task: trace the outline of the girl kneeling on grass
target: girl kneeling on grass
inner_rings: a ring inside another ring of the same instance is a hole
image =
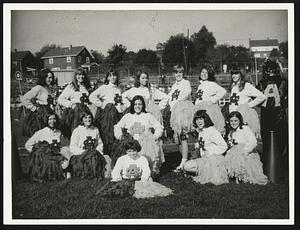
[[[200,110],[195,113],[193,120],[194,125],[198,133],[198,141],[195,145],[195,149],[199,149],[200,153],[200,158],[188,161],[182,166],[185,171],[197,173],[195,177],[193,177],[194,181],[198,182],[202,184],[208,183],[212,183],[216,185],[222,184],[228,182],[227,172],[225,166],[225,162],[223,154],[227,149],[227,145],[225,141],[218,130],[213,126],[213,123],[207,113],[203,110]]]
[[[167,196],[171,194],[172,190],[158,183],[154,182],[151,177],[151,173],[148,161],[147,161],[146,157],[142,156],[137,152],[141,152],[141,146],[137,140],[129,140],[125,144],[126,155],[119,157],[114,168],[112,172],[112,181],[116,182],[124,180],[130,180],[135,181],[134,186],[134,192],[133,196],[137,198],[145,198],[154,197]]]
[[[263,166],[258,153],[254,151],[254,150],[257,145],[257,141],[255,136],[251,129],[247,126],[243,124],[243,119],[242,115],[238,111],[230,112],[229,118],[230,126],[228,131],[226,135],[226,138],[230,147],[225,156],[225,165],[228,172],[229,177],[235,177],[238,184],[239,181],[248,182],[252,184],[260,184],[264,185],[268,183],[267,176],[264,175],[263,170]]]
[[[39,130],[26,142],[25,147],[30,153],[29,171],[29,175],[32,180],[41,181],[55,180],[63,178],[63,170],[67,168],[69,164],[68,158],[72,155],[67,147],[60,148],[60,144],[62,139],[61,132],[57,129],[58,123],[58,116],[51,110],[44,118],[47,125],[45,128]],[[66,177],[69,178],[70,174],[66,172]]]
[[[72,134],[70,144],[70,149],[73,155],[70,160],[71,164],[73,168],[73,174],[76,176],[81,176],[86,178],[103,177],[110,177],[111,167],[111,158],[107,155],[103,155],[103,144],[99,134],[98,128],[97,128],[92,125],[93,117],[90,111],[84,111],[80,113],[80,118],[81,124],[76,128],[75,128]]]

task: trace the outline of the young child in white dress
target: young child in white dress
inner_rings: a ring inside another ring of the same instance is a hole
[[[193,180],[202,184],[211,183],[217,185],[223,184],[228,182],[227,172],[225,166],[225,160],[223,154],[227,149],[227,145],[225,141],[218,130],[213,126],[213,123],[207,113],[203,110],[198,110],[195,114],[193,121],[197,131],[198,131],[198,141],[195,145],[195,147],[200,153],[200,158],[189,160],[184,164],[183,168],[185,171],[197,173]]]
[[[117,182],[117,181],[128,180],[130,179],[135,180],[134,188],[135,192],[134,191],[133,197],[138,198],[145,198],[165,196],[172,194],[172,190],[158,183],[154,182],[151,177],[151,173],[148,161],[147,161],[146,157],[142,156],[137,152],[141,152],[141,146],[137,140],[128,140],[125,145],[126,155],[119,157],[113,170],[111,174],[112,178],[112,181]]]
[[[228,172],[229,177],[236,178],[236,182],[239,183],[239,181],[246,182],[253,184],[259,184],[264,185],[268,183],[268,178],[264,175],[263,170],[263,165],[261,161],[258,153],[254,150],[257,145],[257,141],[255,136],[251,129],[246,125],[243,124],[243,119],[242,115],[237,110],[229,114],[230,129],[228,133],[226,138],[229,144],[230,148],[227,152],[225,156],[225,162],[226,168]]]
[[[195,107],[195,112],[199,110],[206,110],[206,112],[210,117],[216,129],[222,133],[225,131],[225,120],[220,108],[217,102],[226,95],[226,90],[215,82],[214,69],[209,65],[202,67],[199,79],[200,81],[196,94]]]

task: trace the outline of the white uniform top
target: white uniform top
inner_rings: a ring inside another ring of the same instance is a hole
[[[191,87],[190,82],[187,80],[183,79],[179,82],[176,81],[173,85],[168,95],[169,99],[169,104],[171,108],[172,109],[176,102],[188,100],[192,90]],[[176,91],[178,95],[176,98],[176,93]]]
[[[262,92],[261,92],[257,89],[251,84],[247,82],[246,83],[244,89],[240,92],[238,88],[238,85],[234,85],[231,90],[231,99],[234,93],[235,93],[237,97],[237,106],[234,102],[230,102],[229,109],[230,112],[235,111],[237,110],[238,105],[246,104],[246,102],[249,106],[251,108],[263,102],[266,98]],[[251,97],[255,97],[254,101],[253,99],[252,101]]]
[[[203,81],[201,80],[197,90],[197,95],[198,93],[200,97],[196,98],[195,105],[199,104],[201,102],[206,101],[214,103],[216,103],[226,94],[226,90],[222,87],[217,84],[217,83],[210,81]]]
[[[48,127],[46,127],[44,128],[39,130],[26,142],[25,147],[29,152],[31,152],[34,144],[38,143],[40,141],[46,141],[50,144],[54,141],[52,140],[57,140],[57,142],[60,142],[61,138],[61,133],[59,130],[55,129],[53,130]]]
[[[70,84],[63,90],[63,91],[58,98],[58,104],[59,104],[70,109],[72,105],[77,103],[81,103],[80,98],[81,98],[83,93],[85,93],[88,97],[89,93],[88,90],[82,85],[80,85],[79,90],[80,91],[75,91],[74,87]]]
[[[216,155],[220,155],[224,153],[227,149],[227,145],[225,141],[218,130],[215,127],[211,126],[207,128],[205,128],[199,132],[198,137],[198,142],[195,147],[200,147],[200,151],[201,155],[205,154],[205,156]],[[201,144],[203,145],[201,149]]]
[[[123,179],[131,179],[135,178],[135,179],[139,178],[144,181],[147,181],[150,177],[151,173],[147,159],[143,156],[141,156],[137,159],[135,160],[128,156],[129,155],[125,155],[118,158],[113,170],[111,174],[112,178],[112,181],[118,181]]]
[[[121,90],[115,85],[111,83],[110,83],[106,85],[102,85],[94,91],[93,91],[89,97],[90,102],[99,107],[103,106],[104,108],[103,104],[105,105],[109,103],[115,103],[114,99],[116,95],[120,95],[121,97]]]
[[[163,127],[160,123],[152,114],[148,113],[143,113],[143,112],[139,114],[133,114],[129,113],[125,114],[122,118],[114,127],[114,132],[116,139],[120,139],[122,135],[122,128],[126,128],[129,133],[135,138],[133,139],[139,140],[141,134],[150,129],[148,128],[154,128],[155,132],[154,134],[155,138],[159,138],[162,135],[163,131]]]
[[[31,110],[32,109],[35,107],[33,103],[32,104],[32,99],[35,99],[37,103],[42,105],[46,105],[48,104],[47,99],[48,99],[48,95],[51,95],[49,91],[45,87],[38,85],[37,85],[33,87],[33,88],[20,98],[21,100],[22,105]]]
[[[134,87],[124,92],[122,95],[124,102],[125,106],[128,107],[130,106],[130,102],[133,98],[134,96],[139,95],[143,96],[143,97],[147,106],[148,102],[149,104],[150,97],[150,93],[148,88],[146,87]],[[168,99],[168,95],[167,95],[158,89],[152,86],[151,85],[152,100],[160,100],[159,105],[160,109],[164,109],[166,104],[167,104]]]
[[[239,144],[244,144],[244,149],[245,153],[250,153],[257,145],[257,141],[255,136],[251,129],[247,126],[246,125],[242,126],[242,129],[238,128],[232,134],[232,136],[229,135],[229,142]]]
[[[76,128],[75,128],[72,134],[70,141],[70,150],[74,155],[78,155],[82,154],[85,150],[83,149],[84,145],[84,142],[87,138],[89,136],[96,140],[96,150],[98,150],[102,155],[103,145],[101,138],[99,134],[98,128],[91,126],[93,127],[88,128],[84,126],[80,125]]]

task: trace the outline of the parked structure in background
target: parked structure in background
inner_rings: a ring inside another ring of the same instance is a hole
[[[20,51],[14,50],[11,54],[11,76],[14,77],[16,71],[20,71],[25,78],[31,76],[31,77],[36,75],[36,61],[34,55],[29,51]]]
[[[69,47],[65,47],[53,49],[49,50],[42,58],[44,63],[44,68],[48,68],[52,70],[54,74],[58,81],[58,85],[63,85],[67,82],[71,82],[74,70],[80,67],[84,68],[88,73],[94,66],[98,66],[91,62],[93,57],[89,51],[87,50],[85,46],[74,46],[70,45]]]
[[[273,49],[277,49],[279,52],[279,44],[277,39],[271,39],[267,38],[266,40],[253,40],[249,39],[249,48],[252,55],[256,58],[261,58],[265,59],[269,57],[271,52]]]

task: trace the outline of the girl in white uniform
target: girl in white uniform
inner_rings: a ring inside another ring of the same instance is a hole
[[[225,131],[225,122],[224,117],[219,106],[218,105],[218,101],[226,95],[226,90],[222,87],[215,83],[214,71],[211,66],[204,66],[201,71],[199,79],[200,81],[196,94],[195,111],[201,110],[205,110],[212,120],[216,129],[222,133]]]
[[[162,124],[162,117],[161,110],[163,110],[164,109],[166,105],[168,100],[168,96],[164,93],[150,84],[149,81],[149,76],[147,72],[141,72],[136,76],[135,83],[134,87],[124,92],[122,95],[126,108],[130,107],[130,102],[133,98],[134,96],[139,95],[143,96],[144,99],[146,104],[146,111],[150,113],[155,116],[157,120],[159,120]],[[158,105],[156,104],[155,103],[156,99],[160,101]]]
[[[143,156],[137,153],[141,151],[141,147],[138,141],[134,140],[128,140],[125,144],[124,149],[125,147],[126,155],[119,157],[114,168],[112,172],[112,181],[116,182],[124,180],[135,180],[134,184],[134,188],[135,192],[134,191],[133,197],[138,198],[146,198],[166,196],[172,194],[172,190],[158,183],[154,182],[151,177],[151,171],[147,159]]]
[[[92,155],[96,157],[97,164],[103,164],[103,157],[105,160],[105,172],[104,176],[109,178],[111,171],[111,166],[110,168],[111,160],[108,155],[103,155],[103,144],[99,132],[98,128],[97,128],[92,125],[93,121],[93,117],[91,113],[87,111],[82,113],[80,119],[81,122],[77,128],[75,128],[72,134],[70,142],[70,150],[74,156],[78,156],[73,159],[71,157],[71,163],[74,162],[78,163],[77,159],[82,159],[86,155]],[[97,175],[92,176],[98,176],[103,172],[96,172]],[[79,175],[81,172],[82,168],[79,168],[78,171]],[[77,164],[75,167],[79,166]]]
[[[175,142],[179,145],[179,149],[182,155],[182,159],[180,164],[176,170],[182,169],[184,163],[187,161],[188,155],[187,133],[192,129],[192,124],[194,109],[194,104],[190,101],[191,93],[191,86],[188,80],[183,79],[184,68],[180,66],[174,66],[176,82],[173,85],[168,95],[169,99],[168,102],[170,106],[171,112],[170,125],[174,132],[174,138]]]
[[[58,123],[58,116],[54,112],[50,111],[48,114],[44,115],[44,118],[47,122],[47,126],[39,130],[26,142],[25,147],[30,153],[29,174],[32,179],[49,180],[54,179],[52,178],[59,179],[62,177],[62,169],[66,169],[68,167],[71,154],[68,147],[64,146],[60,148],[62,144],[62,139],[61,132],[57,129]],[[56,157],[57,161],[50,161],[49,158],[53,158],[51,157]],[[67,178],[70,178],[70,173],[67,173]],[[51,167],[52,164],[55,167]]]
[[[118,123],[122,116],[123,110],[124,112],[125,107],[122,100],[121,91],[118,87],[119,81],[118,76],[116,72],[111,69],[106,75],[105,82],[104,80],[104,85],[101,86],[93,92],[91,94],[89,97],[90,102],[94,104],[97,108],[95,119],[95,126],[99,129],[101,138],[103,142],[103,151],[105,155],[111,156],[112,148],[114,141],[115,143],[114,130],[114,125]]]
[[[161,136],[163,131],[163,127],[155,117],[151,114],[145,111],[145,102],[143,96],[137,95],[132,99],[130,109],[130,113],[125,114],[119,122],[115,125],[114,130],[115,137],[120,140],[123,134],[122,129],[125,128],[130,135],[135,139],[138,140],[142,147],[141,151],[139,154],[144,156],[149,160],[151,170],[156,173],[159,173],[159,168],[164,161],[164,155],[162,149],[158,140]],[[151,132],[154,131],[154,133]]]
[[[44,120],[44,115],[54,110],[54,105],[53,107],[54,102],[53,95],[51,95],[49,87],[54,84],[54,76],[53,72],[48,69],[44,69],[41,73],[36,86],[35,86],[23,96],[21,98],[21,102],[24,107],[28,110],[26,114],[25,119],[23,123],[23,135],[29,137],[30,137],[37,131],[43,128],[48,125]]]
[[[63,91],[58,98],[58,104],[64,107],[63,114],[61,120],[61,130],[63,135],[69,139],[73,131],[78,125],[80,122],[80,112],[85,111],[83,110],[90,111],[88,98],[89,94],[89,91],[91,87],[90,82],[85,71],[81,67],[74,72],[73,79],[71,83],[67,85]]]
[[[258,153],[254,150],[257,145],[257,141],[255,136],[251,129],[246,125],[243,124],[243,118],[240,112],[235,111],[229,114],[230,130],[226,138],[229,144],[230,148],[227,152],[225,156],[225,162],[226,168],[228,172],[229,177],[236,178],[236,182],[239,183],[239,181],[248,182],[252,184],[260,184],[264,185],[268,183],[268,179],[263,172],[263,166]]]
[[[227,145],[225,141],[218,130],[214,127],[212,122],[208,114],[204,110],[200,110],[195,113],[193,121],[195,127],[198,132],[198,141],[195,145],[195,149],[200,150],[200,158],[199,158],[185,162],[183,167],[185,171],[197,173],[195,177],[193,177],[194,181],[201,183],[201,184],[212,183],[216,185],[222,184],[228,182],[227,172],[225,166],[225,162],[223,154],[227,149]]]
[[[242,115],[246,124],[250,127],[257,137],[261,137],[260,130],[260,124],[257,112],[254,109],[254,107],[262,103],[266,98],[262,92],[257,89],[251,84],[245,81],[245,77],[241,70],[237,69],[231,71],[232,83],[230,100],[229,109],[229,113],[235,111],[239,111]]]

